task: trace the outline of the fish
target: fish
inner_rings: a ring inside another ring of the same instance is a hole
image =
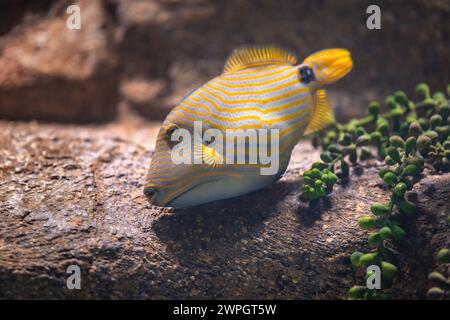
[[[185,208],[244,195],[269,186],[279,179],[286,170],[293,149],[301,137],[323,129],[335,119],[323,86],[333,83],[347,75],[354,66],[349,50],[338,48],[321,50],[310,55],[301,62],[295,53],[273,45],[260,46],[247,46],[234,50],[225,63],[222,74],[212,79],[186,96],[172,109],[163,122],[157,137],[144,187],[144,194],[153,206]],[[231,139],[235,144],[228,148],[228,143]]]

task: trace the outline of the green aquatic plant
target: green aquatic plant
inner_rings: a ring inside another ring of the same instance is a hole
[[[450,299],[450,270],[447,268],[445,272],[434,271],[429,274],[428,279],[435,285],[427,291],[427,296],[431,299]],[[438,264],[444,268],[444,266],[450,264],[450,250],[446,248],[444,249],[440,249],[436,256]]]
[[[365,270],[369,265],[377,265],[381,271],[381,290],[370,290],[365,286],[354,286],[349,291],[349,299],[384,299],[390,297],[386,291],[392,284],[395,277],[400,271],[396,265],[396,245],[406,237],[405,222],[415,215],[417,210],[415,204],[407,200],[405,195],[420,178],[426,166],[433,173],[450,172],[450,109],[449,104],[450,84],[447,88],[447,96],[440,91],[431,95],[428,85],[421,83],[415,89],[421,100],[414,102],[402,91],[398,91],[385,99],[389,112],[381,113],[381,105],[377,102],[368,103],[367,116],[360,119],[354,119],[345,124],[334,123],[327,131],[316,134],[312,140],[313,146],[322,148],[321,161],[314,163],[311,168],[303,173],[304,181],[302,199],[313,203],[319,201],[332,191],[334,185],[349,178],[351,166],[370,158],[377,158],[383,162],[378,174],[390,192],[390,199],[385,203],[372,203],[371,213],[360,218],[359,225],[362,229],[371,231],[367,239],[370,252],[354,252],[350,258],[351,264],[357,269]],[[445,295],[448,285],[448,278],[446,288],[437,287],[430,289],[432,296]],[[372,275],[366,273],[366,279]],[[432,278],[437,278],[435,273]]]
[[[429,281],[435,285],[427,291],[427,296],[431,299],[435,300],[440,299],[450,299],[450,267],[445,268],[450,264],[450,249],[446,248],[441,248],[436,255],[436,259],[439,266],[444,272],[435,271],[431,272],[428,277]],[[447,218],[447,226],[450,227],[450,214]]]

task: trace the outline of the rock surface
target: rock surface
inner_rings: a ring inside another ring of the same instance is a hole
[[[69,30],[66,26],[66,7],[62,2],[56,3],[45,19],[29,19],[4,36],[0,40],[0,118],[19,119],[37,119],[51,121],[102,122],[114,119],[117,112],[119,78],[117,70],[117,59],[113,47],[112,31],[108,23],[101,1],[80,0],[73,2],[83,8],[80,30]]]
[[[151,154],[151,149],[159,124],[130,125],[116,124],[99,127],[88,127],[0,122],[0,250],[0,298],[140,298],[163,299],[191,298],[304,299],[345,298],[348,288],[361,281],[349,264],[349,255],[356,250],[366,250],[366,233],[358,227],[359,216],[368,213],[371,202],[386,200],[387,194],[376,174],[376,162],[354,169],[350,182],[337,188],[323,205],[311,209],[298,200],[299,174],[318,158],[318,153],[306,142],[301,142],[296,148],[286,175],[270,188],[253,194],[185,210],[164,209],[150,206],[142,196],[142,184]],[[409,223],[407,240],[399,248],[399,267],[403,272],[393,286],[394,298],[423,298],[428,287],[427,275],[434,267],[433,256],[438,249],[450,243],[445,221],[449,211],[450,179],[448,175],[424,177],[409,196],[419,205],[420,213]],[[66,268],[72,264],[80,265],[82,273],[81,290],[67,290],[66,285]]]

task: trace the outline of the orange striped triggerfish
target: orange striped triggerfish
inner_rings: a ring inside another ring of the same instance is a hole
[[[326,94],[322,86],[336,81],[346,75],[352,68],[353,63],[349,52],[344,49],[330,49],[317,52],[308,57],[300,64],[294,54],[274,46],[246,47],[234,51],[228,59],[221,75],[211,80],[185,97],[169,114],[163,123],[158,135],[146,181],[144,193],[153,204],[160,206],[187,207],[222,199],[238,196],[266,187],[275,181],[285,172],[293,148],[301,136],[321,129],[333,120],[333,114],[327,102]],[[263,175],[262,168],[271,166],[266,162],[250,162],[252,155],[251,151],[255,141],[258,149],[265,150],[269,160],[278,160],[274,171]],[[228,137],[228,133],[238,129],[245,132],[244,139],[234,147],[228,149],[219,138]],[[174,160],[179,152],[181,143],[187,143],[191,148],[188,158],[194,161],[178,162]],[[245,150],[244,161],[238,162],[231,151],[241,150]],[[271,137],[252,134],[256,131],[275,133]],[[195,127],[199,122],[205,135],[198,134]],[[186,133],[191,134],[193,141],[192,146]],[[205,132],[214,133],[207,136]]]

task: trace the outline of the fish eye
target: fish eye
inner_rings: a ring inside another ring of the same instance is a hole
[[[313,81],[315,78],[314,74],[311,68],[306,66],[304,66],[299,69],[299,73],[300,81],[305,84],[307,84]]]
[[[177,125],[173,124],[169,126],[166,130],[166,134],[170,141],[170,138],[174,132],[178,129],[179,129]]]
[[[173,135],[175,131],[179,129],[179,128],[177,125],[173,124],[167,127],[165,132],[166,134],[166,139],[170,148],[174,148],[173,147],[176,143],[176,142],[171,140],[171,136]]]

